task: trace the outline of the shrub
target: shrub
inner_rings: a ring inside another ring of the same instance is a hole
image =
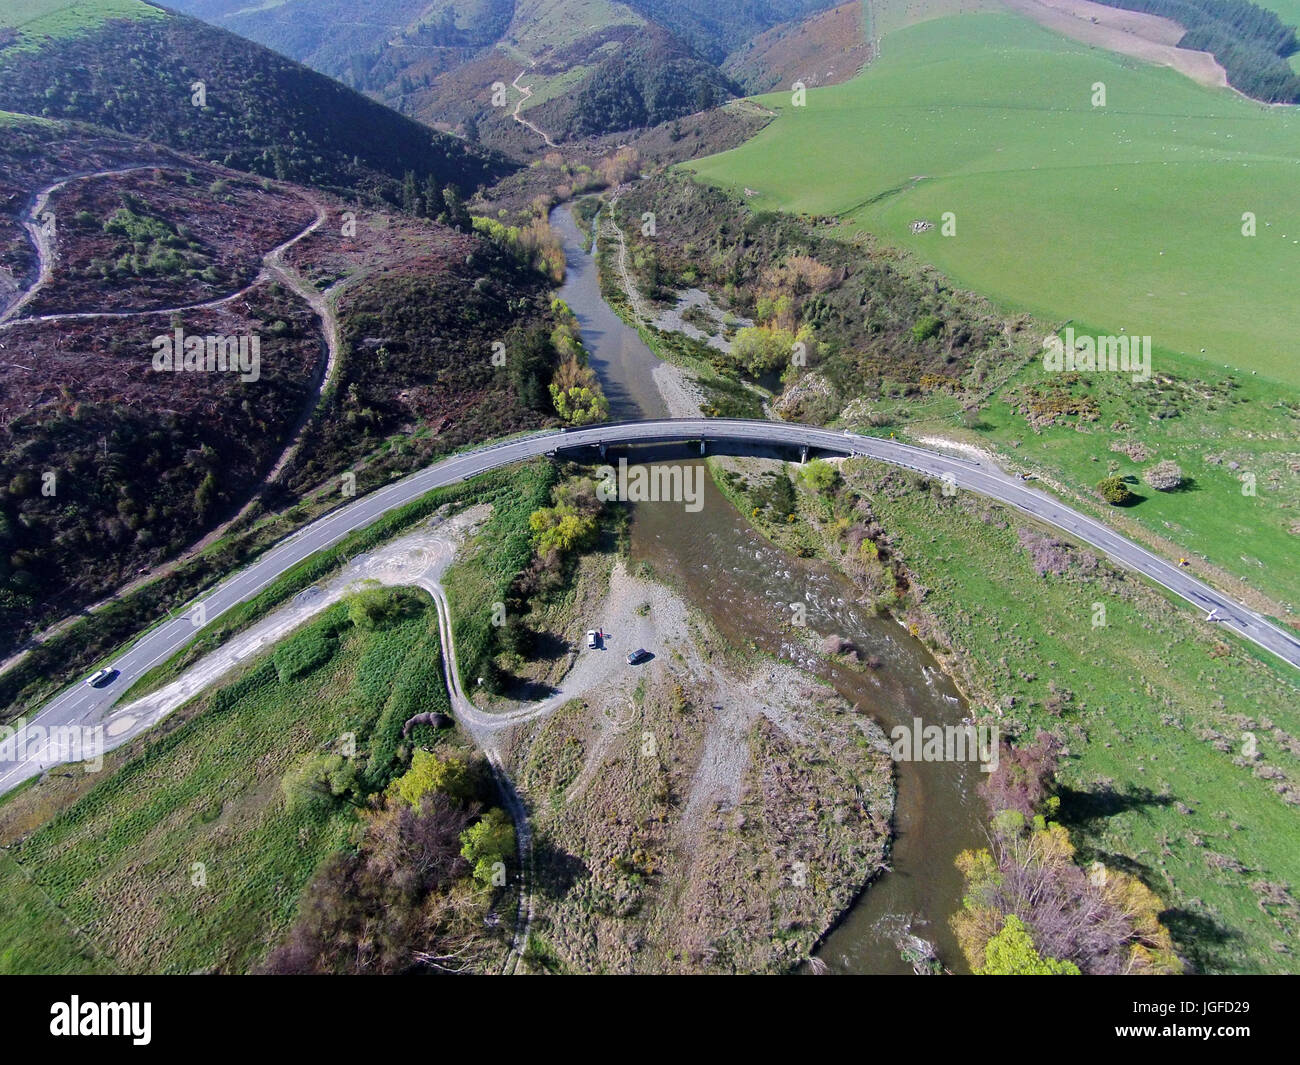
[[[1013,914],[1007,914],[1002,930],[987,941],[985,948],[985,965],[976,971],[978,975],[1080,975],[1080,969],[1071,962],[1042,957],[1035,947],[1032,939],[1021,920]]]
[[[1127,504],[1134,498],[1126,482],[1120,476],[1110,476],[1099,482],[1097,488],[1105,501],[1112,505],[1117,506]]]
[[[412,593],[402,589],[376,587],[363,590],[349,599],[348,612],[349,620],[360,629],[373,630],[384,628],[401,619],[418,613],[424,606]]]
[[[1171,460],[1163,460],[1148,468],[1143,474],[1143,478],[1151,488],[1161,491],[1169,491],[1177,488],[1183,483],[1183,474],[1179,466]]]
[[[921,343],[939,334],[942,330],[944,322],[934,315],[926,315],[918,320],[913,326],[910,332],[913,339],[916,343]]]
[[[515,851],[516,841],[514,826],[505,811],[499,808],[493,808],[478,822],[461,834],[461,856],[473,864],[473,877],[484,886],[492,886],[496,865],[505,863]]]
[[[828,494],[832,493],[839,480],[839,474],[835,466],[825,460],[817,459],[808,463],[802,470],[802,477],[806,484],[816,492]]]
[[[432,752],[417,749],[413,757],[410,769],[391,784],[391,792],[405,801],[414,809],[418,810],[425,795],[437,793],[459,801],[467,801],[473,797],[478,787],[477,780],[467,759],[458,755],[439,756]]]

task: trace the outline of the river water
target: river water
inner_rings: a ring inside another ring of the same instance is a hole
[[[703,505],[696,513],[670,502],[634,505],[631,536],[632,560],[646,560],[737,646],[754,646],[816,675],[888,732],[896,724],[956,724],[968,713],[965,702],[925,648],[895,621],[882,618],[858,601],[854,585],[827,564],[794,558],[763,540],[706,477]],[[911,973],[899,954],[898,939],[909,932],[935,944],[944,963],[956,972],[964,969],[948,920],[961,897],[961,878],[953,863],[960,849],[981,845],[984,806],[975,789],[982,775],[976,763],[908,762],[897,765],[898,792],[889,870],[870,885],[816,953],[835,973]],[[560,295],[578,316],[585,345],[610,401],[612,419],[662,417],[668,413],[651,377],[659,360],[601,298],[595,263],[566,207],[554,210],[551,221],[566,243],[567,274]],[[873,654],[884,663],[880,669],[862,672],[826,662],[812,648],[831,633],[852,640],[864,658]],[[796,638],[790,623],[792,603],[803,603],[814,641]]]

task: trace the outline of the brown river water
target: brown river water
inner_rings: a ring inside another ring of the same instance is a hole
[[[752,646],[812,673],[873,719],[887,732],[897,724],[958,724],[967,714],[966,703],[927,650],[896,621],[880,617],[858,601],[854,585],[827,564],[795,558],[767,543],[704,476],[703,506],[693,513],[672,502],[633,504],[631,547],[633,561],[647,560],[658,576],[679,590],[736,646]],[[908,932],[934,943],[943,962],[956,973],[965,970],[948,921],[961,896],[961,879],[953,861],[960,850],[982,844],[983,804],[975,789],[984,774],[974,762],[899,762],[891,867],[868,887],[815,953],[834,973],[911,973],[899,954],[898,939]],[[585,345],[611,403],[611,419],[662,417],[667,413],[651,376],[659,360],[601,298],[595,265],[566,207],[554,210],[551,220],[566,242],[567,276],[559,294],[578,316]],[[824,661],[789,625],[793,603],[804,603],[812,647],[832,633],[852,640],[864,657],[874,655],[884,663],[879,670],[860,672]]]

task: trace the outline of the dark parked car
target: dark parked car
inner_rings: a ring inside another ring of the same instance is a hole
[[[629,665],[637,665],[653,657],[647,650],[641,648],[629,653],[626,660]]]

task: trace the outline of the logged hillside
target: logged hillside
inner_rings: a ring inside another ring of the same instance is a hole
[[[356,236],[344,242],[328,231],[314,234],[293,250],[290,261],[323,286],[340,277],[337,301],[344,349],[335,384],[306,432],[303,457],[286,476],[286,501],[354,464],[366,465],[370,480],[417,468],[456,448],[525,429],[541,428],[554,416],[545,389],[556,361],[545,325],[548,286],[542,275],[483,237],[416,220],[368,214],[360,219]],[[539,356],[540,389],[528,387],[529,351]],[[506,366],[493,364],[493,342],[506,344]]]
[[[1299,51],[1295,27],[1286,25],[1276,13],[1247,0],[1099,0],[1109,6],[1148,13],[1174,20],[1187,30],[1178,47],[1211,53],[1225,69],[1229,83],[1245,95],[1270,103],[1300,103],[1300,79],[1286,60]]]
[[[47,35],[21,35],[12,30],[0,36],[0,109],[46,117],[78,120],[146,139],[223,166],[396,204],[402,178],[408,171],[469,193],[509,171],[508,163],[456,138],[434,132],[336,82],[255,44],[186,16],[165,14],[138,4],[156,17],[114,18],[98,23],[89,17],[71,31]],[[71,10],[95,8],[95,4],[71,4]]]
[[[547,388],[559,361],[552,341],[546,280],[519,251],[421,215],[446,214],[456,198],[428,183],[403,182],[404,211],[353,210],[342,225],[349,204],[325,192],[240,173],[77,124],[0,114],[0,490],[0,656],[33,632],[175,558],[217,528],[234,535],[353,469],[362,490],[472,441],[546,424],[555,416]],[[159,337],[173,337],[179,328],[185,337],[256,340],[260,361],[253,374],[195,365],[180,373],[155,361]],[[492,364],[492,344],[501,339],[515,357],[507,367]],[[469,226],[462,207],[451,221]]]

